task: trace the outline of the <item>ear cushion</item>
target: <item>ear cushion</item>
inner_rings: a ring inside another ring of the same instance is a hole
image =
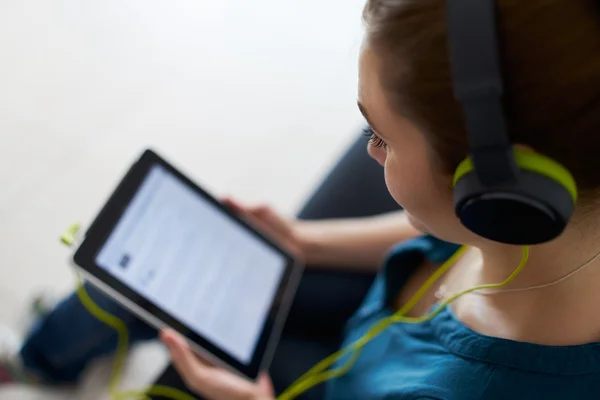
[[[523,170],[533,172],[547,177],[554,180],[568,191],[573,199],[574,204],[577,202],[578,194],[576,182],[569,170],[554,160],[541,154],[522,149],[513,148],[516,164]],[[463,176],[475,170],[471,158],[466,158],[458,166],[454,176],[454,186]]]
[[[492,188],[482,186],[469,158],[463,162],[456,170],[454,192],[455,210],[462,223],[473,232],[488,239],[500,242],[520,245],[541,243],[554,239],[563,232],[574,210],[574,206],[577,199],[577,190],[575,182],[568,170],[550,158],[531,152],[515,149],[515,158],[521,170],[517,183],[497,186]]]

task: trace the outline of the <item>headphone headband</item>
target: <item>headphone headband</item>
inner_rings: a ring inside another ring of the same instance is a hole
[[[564,231],[573,213],[577,196],[576,183],[569,171],[554,160],[532,152],[528,152],[513,148],[508,134],[502,99],[504,89],[500,65],[500,55],[498,43],[498,31],[495,0],[447,0],[448,39],[454,94],[463,109],[469,144],[469,157],[461,163],[455,173],[454,198],[455,213],[466,227],[480,236],[498,242],[514,244],[537,244],[552,240]]]
[[[504,89],[499,60],[495,0],[447,0],[447,14],[450,57],[455,98],[461,103],[465,117],[469,137],[470,153],[478,178],[484,186],[489,187],[516,182],[519,169],[514,158],[510,141],[507,132],[502,103],[502,97]]]

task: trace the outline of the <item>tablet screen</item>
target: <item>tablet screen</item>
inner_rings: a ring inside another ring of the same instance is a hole
[[[264,324],[285,271],[287,260],[279,253],[201,196],[160,165],[153,165],[119,221],[96,257],[98,265],[167,312],[243,363],[250,363]]]

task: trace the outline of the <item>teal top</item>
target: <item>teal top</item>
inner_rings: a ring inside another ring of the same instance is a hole
[[[421,324],[395,324],[365,346],[356,363],[346,375],[327,383],[326,400],[372,399],[391,400],[476,400],[522,400],[596,400],[600,399],[600,343],[561,347],[545,346],[485,336],[472,330],[459,321],[448,307],[433,319]],[[364,335],[373,324],[393,313],[391,305],[398,292],[408,277],[425,258],[440,263],[448,259],[459,247],[427,236],[398,245],[392,252],[361,307],[348,323],[345,344],[349,344]],[[344,358],[336,366],[342,365]]]

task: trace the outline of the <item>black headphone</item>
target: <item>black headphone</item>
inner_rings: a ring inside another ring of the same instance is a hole
[[[573,213],[577,199],[577,188],[574,178],[567,169],[555,161],[538,153],[513,147],[508,136],[502,102],[503,86],[497,38],[496,5],[494,0],[447,0],[448,35],[454,94],[463,109],[468,133],[469,157],[460,164],[455,173],[454,186],[454,202],[456,214],[467,228],[478,235],[497,242],[519,245],[531,245],[549,241],[559,236],[564,230]]]

